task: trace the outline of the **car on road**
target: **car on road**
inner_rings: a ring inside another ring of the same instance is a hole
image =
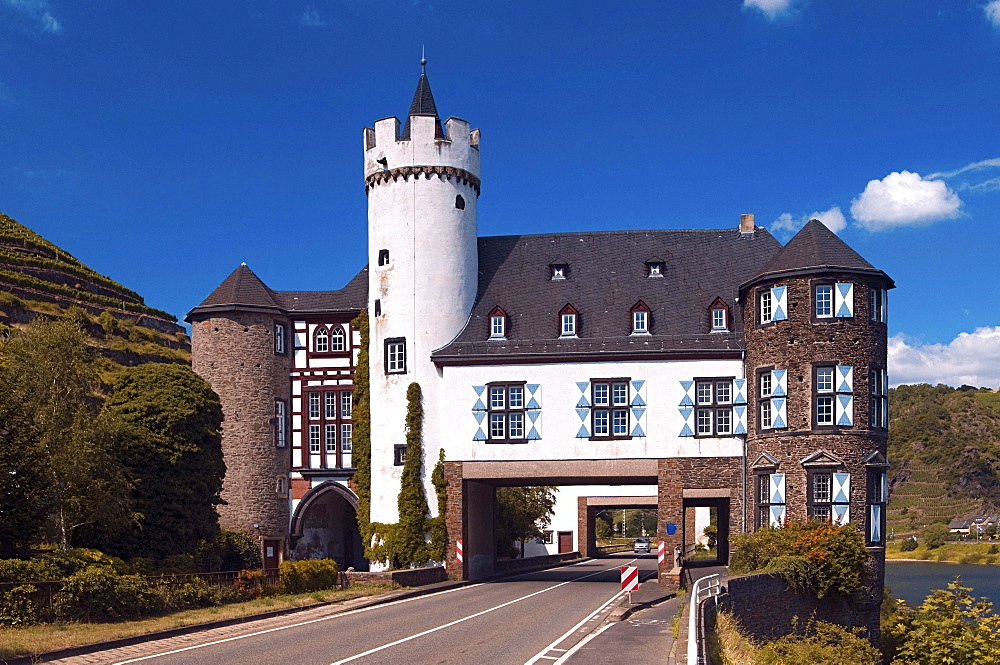
[[[633,546],[634,553],[638,554],[641,553],[649,553],[651,550],[651,546],[650,539],[646,537],[641,537],[636,539],[635,540]]]

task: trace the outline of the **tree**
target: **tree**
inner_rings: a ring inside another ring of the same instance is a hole
[[[595,517],[594,527],[596,539],[601,542],[609,542],[613,536],[613,529],[609,518],[604,514],[600,514]]]
[[[535,487],[501,487],[496,490],[496,534],[498,554],[518,554],[513,549],[514,542],[519,545],[519,553],[523,558],[525,541],[532,538],[539,538],[543,536],[542,529],[550,524],[556,499],[555,494],[558,488],[545,486]]]
[[[395,533],[396,543],[394,550],[398,560],[397,565],[404,566],[426,563],[430,557],[427,542],[427,517],[429,510],[423,480],[423,462],[422,431],[423,421],[422,392],[419,384],[414,382],[409,385],[407,392],[406,441],[407,445],[398,500],[399,523]]]
[[[718,536],[718,526],[710,524],[705,527],[703,531],[708,540],[707,543],[707,547],[710,551],[716,548]]]
[[[0,559],[24,557],[29,554],[30,545],[39,538],[49,509],[43,458],[36,447],[19,445],[17,432],[2,428],[0,432]],[[0,414],[0,424],[4,420]]]
[[[445,451],[442,447],[439,451],[439,458],[432,472],[431,481],[435,488],[437,497],[438,511],[437,517],[428,520],[431,534],[431,545],[430,558],[439,561],[443,561],[446,555],[447,541],[447,524],[446,520],[447,500],[447,483],[444,472]]]
[[[70,547],[75,530],[86,525],[98,525],[102,528],[120,528],[135,519],[128,505],[129,483],[110,454],[121,433],[113,420],[99,416],[98,378],[84,334],[78,324],[65,320],[55,321],[39,318],[24,331],[0,345],[0,422],[5,444],[31,464],[31,469],[19,470],[32,476],[44,498],[38,497],[63,548]]]
[[[220,430],[223,417],[220,400],[209,384],[186,365],[150,363],[129,368],[118,377],[103,410],[105,415],[122,423],[125,435],[115,455],[131,476],[135,509],[142,515],[140,523],[114,536],[105,545],[106,550],[118,556],[163,558],[176,554],[195,554],[199,539],[212,540],[218,532],[218,516],[214,508],[222,502],[220,494],[225,473]]]
[[[976,599],[971,595],[972,589],[962,585],[957,577],[945,590],[933,590],[911,616],[898,612],[886,630],[902,644],[898,647],[898,656],[892,661],[893,665],[929,665],[943,663],[954,665],[969,665],[1000,662],[1000,617],[994,613],[992,603],[984,598]]]
[[[352,478],[358,499],[356,514],[359,530],[365,550],[365,558],[375,560],[373,545],[373,531],[370,520],[371,492],[371,438],[369,372],[369,322],[367,310],[362,310],[352,322],[351,326],[359,330],[360,345],[354,381],[352,418],[353,428],[353,440],[352,461],[355,467],[355,472]]]
[[[944,545],[950,534],[950,530],[946,524],[940,523],[934,523],[927,527],[922,533],[925,545],[930,549],[935,549]]]

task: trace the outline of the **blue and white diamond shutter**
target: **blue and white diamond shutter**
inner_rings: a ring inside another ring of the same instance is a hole
[[[772,321],[787,320],[787,287],[783,286],[776,286],[771,289],[772,297]]]
[[[632,430],[629,436],[636,437],[645,437],[647,429],[646,415],[647,413],[647,397],[646,393],[647,381],[643,380],[631,380],[632,393],[631,406]]]
[[[882,422],[884,427],[888,429],[889,425],[889,412],[888,399],[881,399],[882,417]],[[882,370],[882,390],[884,395],[888,395],[888,379],[887,370]],[[888,494],[883,494],[884,498]]]
[[[768,475],[769,483],[770,515],[769,525],[774,528],[779,528],[784,525],[785,517],[785,474],[776,474]]]
[[[833,521],[839,525],[843,525],[850,522],[850,513],[851,477],[849,473],[833,473],[833,480],[832,494],[833,500]]]
[[[874,543],[879,543],[883,542],[881,525],[882,511],[883,506],[880,504],[873,504],[869,506],[869,542]]]
[[[735,425],[734,434],[747,434],[747,414],[746,379],[735,379],[733,382],[733,393],[734,399],[733,404]]]
[[[485,396],[486,386],[472,386],[475,393],[475,401],[471,411],[476,423],[473,437],[473,441],[484,441],[488,439],[485,433],[487,409],[485,403]]]
[[[579,428],[576,434],[576,438],[590,438],[590,419],[591,405],[590,401],[591,389],[590,382],[575,382],[580,395],[575,409],[580,422]]]
[[[786,407],[787,389],[787,370],[781,369],[776,369],[772,371],[772,396],[771,400],[772,412],[772,428],[787,428],[787,411]]]
[[[836,317],[847,318],[854,316],[854,283],[836,283],[834,291],[834,312]]]
[[[531,440],[540,440],[542,437],[542,407],[541,388],[540,384],[529,384],[526,384],[526,396],[525,413],[527,421],[525,425],[527,429],[526,439]]]
[[[683,437],[694,437],[694,381],[680,381],[680,383],[684,396],[680,402],[679,409],[680,414],[683,420],[683,425],[679,435]]]
[[[835,421],[838,426],[853,426],[854,403],[853,390],[853,366],[839,365],[836,368],[836,374],[835,383],[837,392],[835,403],[836,408]]]

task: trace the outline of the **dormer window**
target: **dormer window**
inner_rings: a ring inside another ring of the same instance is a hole
[[[490,327],[490,332],[489,339],[494,340],[501,340],[506,338],[506,323],[507,315],[503,309],[498,306],[489,313]]]
[[[576,337],[578,329],[578,312],[571,305],[567,304],[559,313],[560,329],[560,337]]]
[[[722,332],[728,332],[729,328],[729,312],[727,304],[720,298],[718,298],[710,305],[711,333]]]
[[[640,300],[630,309],[631,319],[631,335],[646,335],[650,334],[650,310],[648,306]]]
[[[553,280],[563,280],[567,278],[568,274],[568,265],[560,263],[561,264],[550,264],[550,278]]]
[[[665,265],[663,261],[655,260],[646,263],[647,271],[647,277],[654,278],[663,278],[665,270]]]

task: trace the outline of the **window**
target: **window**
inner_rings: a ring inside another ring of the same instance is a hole
[[[352,452],[352,446],[353,428],[352,424],[346,423],[341,425],[341,449],[343,453],[348,453]]]
[[[830,521],[842,525],[850,521],[849,513],[850,495],[850,474],[835,472],[831,470],[814,470],[807,473],[808,483],[808,514],[813,519]]]
[[[466,205],[464,199],[461,195],[457,195],[455,202],[455,208],[459,210],[465,210]]]
[[[567,304],[559,313],[560,321],[560,337],[576,337],[578,332],[578,313],[576,309]]]
[[[281,323],[274,323],[274,354],[285,354],[286,344],[286,338],[285,325]]]
[[[404,465],[406,458],[407,446],[404,444],[396,444],[394,447],[394,466],[400,466]]]
[[[650,308],[644,302],[640,300],[631,309],[631,334],[636,335],[645,335],[650,333]]]
[[[835,422],[834,417],[835,403],[834,386],[834,366],[821,366],[815,368],[815,382],[814,386],[815,400],[815,425],[820,426],[833,426]]]
[[[314,334],[314,352],[321,353],[325,353],[329,351],[329,332],[324,326],[318,326]]]
[[[888,398],[886,385],[887,381],[886,371],[881,369],[872,368],[869,373],[870,403],[869,426],[874,428],[888,429]]]
[[[344,352],[346,345],[346,337],[342,327],[337,326],[332,329],[330,337],[330,351],[335,352]]]
[[[350,453],[350,442],[348,438],[345,446],[343,423],[350,421],[351,413],[352,391],[338,387],[325,388],[317,386],[306,389],[303,399],[305,406],[305,415],[309,421],[308,427],[304,430],[302,442],[295,445],[302,447],[303,466],[307,468],[341,468],[349,466],[349,459],[344,457],[344,453]]]
[[[382,313],[381,300],[376,298],[374,305],[374,316],[379,317]]]
[[[564,264],[550,264],[550,279],[555,280],[565,280],[568,276],[568,265]]]
[[[275,419],[274,417],[275,429],[275,447],[284,448],[287,443],[286,405],[283,400],[275,400],[274,405]]]
[[[663,262],[659,261],[651,261],[646,263],[647,269],[647,277],[654,278],[660,278],[664,277],[664,270],[665,266]]]
[[[888,497],[887,475],[884,466],[880,465],[876,467],[869,467],[866,474],[867,478],[867,498],[868,508],[866,538],[868,545],[882,545],[885,541],[885,514]]]
[[[695,422],[695,435],[700,437],[719,436],[731,436],[733,432],[732,385],[733,378],[716,378],[711,379],[695,379],[695,399],[696,403]]]
[[[386,373],[406,373],[405,343],[405,338],[392,338],[385,340],[385,369]]]
[[[785,518],[785,474],[772,473],[768,471],[756,473],[756,488],[757,512],[756,525],[758,529],[762,528],[773,527],[777,528],[783,525]]]
[[[541,537],[542,544],[550,545],[554,543],[553,536],[553,531],[549,530],[544,530],[542,539]]]
[[[771,323],[773,315],[772,300],[772,295],[770,290],[762,290],[759,298],[760,310],[760,323],[763,324]]]
[[[827,285],[817,285],[814,289],[814,316],[817,318],[833,318],[833,285],[825,284]]]
[[[712,332],[728,331],[727,314],[725,308],[714,308],[711,310],[712,320]]]
[[[873,288],[870,291],[869,318],[873,321],[887,323],[887,292],[885,289]]]
[[[378,266],[385,266],[389,264],[389,249],[380,249],[378,255]]]
[[[498,306],[489,313],[490,323],[490,339],[505,339],[506,335],[506,312]]]
[[[489,383],[488,387],[489,425],[488,440],[493,441],[507,442],[525,440],[525,383]]]
[[[276,481],[275,490],[277,494],[287,494],[287,479],[284,475],[280,475],[276,477]]]
[[[592,438],[629,438],[629,420],[630,416],[629,401],[629,379],[600,379],[591,381],[591,404]]]
[[[320,431],[320,425],[316,424],[311,424],[308,428],[308,438],[309,454],[318,454],[321,452]]]
[[[773,418],[771,398],[772,394],[773,377],[770,370],[765,370],[758,373],[760,416],[759,429],[770,429],[773,425]]]

